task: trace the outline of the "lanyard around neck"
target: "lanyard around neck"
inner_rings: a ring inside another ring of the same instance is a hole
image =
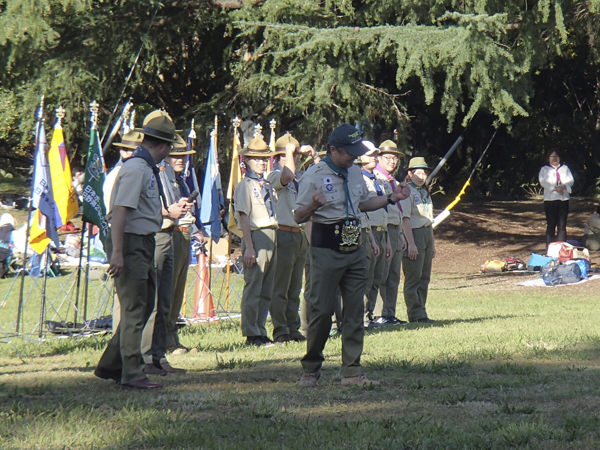
[[[325,162],[332,171],[343,179],[343,184],[345,196],[346,218],[348,221],[349,215],[350,208],[355,218],[356,216],[350,197],[349,189],[348,184],[348,169],[342,169],[333,163],[328,154],[321,160]]]

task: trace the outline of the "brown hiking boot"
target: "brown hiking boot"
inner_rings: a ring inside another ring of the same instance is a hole
[[[318,372],[304,372],[299,381],[298,384],[301,387],[315,387],[317,386],[317,382],[319,379],[321,375],[321,370],[316,371]]]
[[[365,387],[369,387],[371,386],[375,387],[380,385],[380,381],[374,381],[369,379],[366,375],[363,374],[358,376],[352,377],[342,377],[341,382],[342,386],[348,386],[353,385]]]
[[[145,374],[163,376],[169,375],[167,371],[157,367],[153,364],[145,364],[145,365],[143,370]]]

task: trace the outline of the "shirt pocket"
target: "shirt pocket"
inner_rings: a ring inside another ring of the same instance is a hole
[[[146,183],[145,195],[149,198],[155,198],[159,195],[157,183],[156,179],[152,176]]]
[[[343,187],[338,188],[331,185],[330,189],[326,186],[321,186],[321,190],[325,195],[327,202],[335,202],[340,200],[344,201],[344,196]]]
[[[358,199],[359,202],[362,201],[363,197],[365,194],[364,186],[362,185],[357,185],[352,188],[352,193],[354,198],[357,199]]]

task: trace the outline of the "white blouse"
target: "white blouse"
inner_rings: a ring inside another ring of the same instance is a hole
[[[568,166],[564,165],[559,166],[557,169],[550,165],[546,165],[541,168],[539,175],[539,180],[540,184],[544,189],[544,201],[552,201],[559,200],[564,201],[569,200],[574,182],[573,176]],[[552,189],[559,185],[563,185],[567,188],[562,195]],[[560,176],[560,182],[557,181]]]

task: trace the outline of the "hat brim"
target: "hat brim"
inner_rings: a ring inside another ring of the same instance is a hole
[[[420,169],[427,170],[431,172],[433,170],[432,168],[425,165],[417,165],[415,166],[409,167],[405,170],[413,170]]]
[[[335,147],[343,148],[344,149],[350,154],[357,157],[361,156],[365,154],[369,151],[368,147],[363,144],[362,141],[360,141],[353,144],[349,144],[337,145]]]
[[[177,150],[179,149],[175,149],[169,153],[169,156],[174,156],[187,155],[194,154],[197,152],[194,150],[183,149]]]
[[[404,156],[405,156],[405,154],[395,149],[390,148],[386,148],[382,149],[380,147],[379,151],[379,155],[392,153],[393,154]]]
[[[150,136],[156,139],[171,143],[176,143],[178,142],[176,138],[176,137],[170,139],[164,136],[161,136],[157,134],[147,131],[147,129],[141,128],[135,128],[134,131],[142,133],[146,136]]]
[[[138,147],[141,142],[137,145],[117,143],[112,144],[117,147],[134,150]]]
[[[275,152],[273,152],[266,150],[253,150],[249,149],[247,150],[243,150],[239,152],[240,156],[261,157],[262,157],[268,158],[275,155]]]

